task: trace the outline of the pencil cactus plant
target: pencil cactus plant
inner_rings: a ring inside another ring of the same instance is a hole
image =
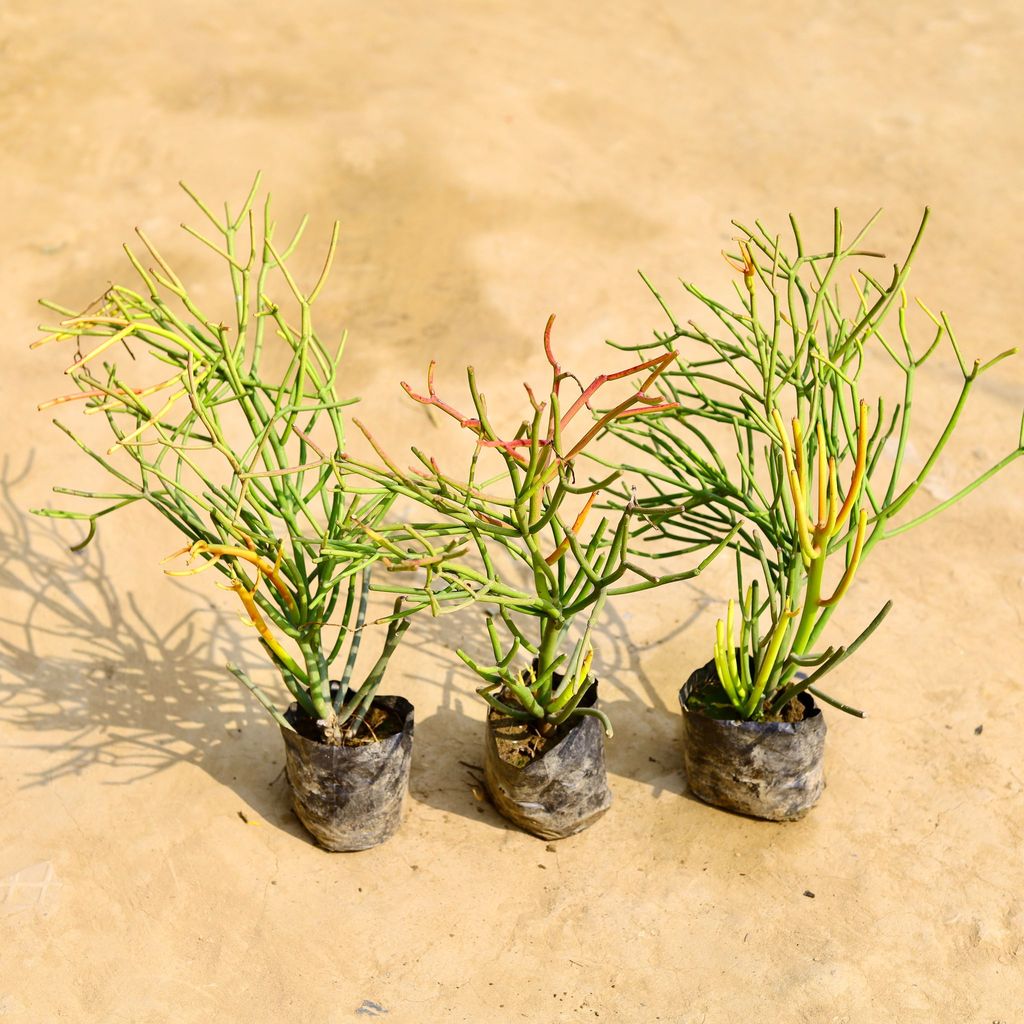
[[[732,304],[710,297],[694,284],[683,285],[717,322],[719,330],[677,320],[660,294],[651,288],[672,325],[650,345],[631,346],[649,355],[679,347],[680,356],[658,379],[661,408],[641,421],[614,425],[616,430],[650,458],[634,469],[645,477],[654,493],[636,503],[646,512],[636,533],[663,543],[647,552],[655,557],[673,557],[713,543],[733,530],[738,590],[716,628],[714,654],[720,688],[694,697],[710,716],[759,720],[777,716],[804,689],[849,713],[863,713],[821,691],[818,683],[861,645],[889,612],[889,601],[849,643],[822,647],[825,630],[863,560],[879,542],[912,529],[959,501],[1024,454],[1024,419],[1016,447],[954,494],[909,518],[902,516],[927,482],[956,428],[976,380],[1016,350],[968,363],[945,314],[935,314],[919,302],[931,335],[923,346],[912,344],[906,281],[929,215],[926,211],[905,259],[895,264],[889,281],[879,281],[867,264],[882,257],[860,246],[875,217],[848,242],[837,210],[830,250],[808,253],[794,219],[792,248],[758,222],[752,230],[739,224],[738,252],[726,257],[740,275]],[[913,475],[906,471],[918,370],[946,346],[963,380],[944,427]],[[879,392],[868,397],[863,370],[881,360],[900,382],[894,397]],[[838,286],[840,271],[852,272],[848,291]]]
[[[600,708],[587,706],[586,697],[593,683],[594,628],[607,598],[695,576],[723,547],[721,543],[695,567],[658,578],[629,557],[628,541],[634,509],[629,503],[615,515],[589,519],[599,495],[619,477],[617,470],[602,480],[577,481],[576,463],[613,423],[658,414],[672,405],[651,397],[649,392],[676,354],[665,352],[618,371],[598,375],[587,385],[561,367],[551,348],[552,316],[544,332],[544,352],[552,374],[546,400],[540,402],[527,384],[528,413],[511,435],[493,426],[473,368],[466,370],[473,411],[467,415],[439,396],[434,383],[436,363],[430,364],[425,395],[402,383],[409,397],[453,419],[475,439],[465,476],[450,475],[435,458],[413,446],[419,466],[415,471],[402,470],[358,419],[389,474],[363,465],[372,479],[409,497],[434,514],[436,523],[448,525],[448,541],[408,531],[402,538],[377,537],[382,546],[390,546],[390,567],[425,570],[425,587],[380,584],[380,590],[397,594],[416,607],[428,602],[437,614],[480,605],[487,609],[485,624],[493,661],[482,662],[462,648],[456,653],[483,680],[478,692],[492,708],[513,719],[529,722],[544,736],[577,716],[596,715],[610,736],[613,728]],[[573,434],[578,421],[608,384],[635,379],[627,395]],[[570,381],[580,393],[569,400],[563,390]],[[586,623],[572,635],[577,619]]]
[[[821,422],[816,423],[815,482],[811,480],[807,451],[798,418],[792,421],[793,441],[791,446],[777,409],[772,417],[781,440],[784,482],[782,486],[795,525],[799,564],[794,557],[790,575],[803,573],[805,580],[802,608],[794,608],[790,592],[785,594],[781,607],[771,606],[770,628],[762,643],[758,634],[761,605],[757,580],[751,582],[742,601],[738,636],[733,625],[738,601],[729,599],[727,619],[717,622],[713,657],[720,682],[733,710],[745,719],[778,714],[796,696],[844,659],[876,628],[891,606],[889,602],[851,645],[814,654],[809,648],[833,609],[849,589],[863,553],[869,518],[868,510],[860,502],[860,492],[867,466],[868,408],[860,403],[856,458],[844,498],[840,498],[835,455],[827,455],[827,442]],[[839,547],[845,548],[844,566],[830,596],[823,593],[827,559]],[[815,673],[790,683],[798,669],[812,667]]]
[[[323,266],[312,287],[302,288],[287,264],[302,237],[305,219],[285,246],[276,241],[269,195],[257,213],[258,176],[238,213],[219,216],[189,191],[215,232],[212,239],[187,226],[184,230],[218,256],[229,274],[233,314],[230,325],[200,307],[189,288],[142,230],[137,232],[146,254],[124,248],[140,283],[112,285],[83,312],[45,301],[62,319],[35,346],[60,343],[76,351],[65,372],[78,390],[43,403],[44,410],[81,402],[85,415],[106,424],[102,443],[57,419],[53,422],[116,482],[114,491],[88,491],[57,486],[55,492],[91,500],[92,509],[36,509],[40,515],[87,522],[88,531],[79,548],[90,542],[101,519],[119,509],[143,501],[167,518],[186,539],[186,545],[163,561],[188,560],[183,567],[165,569],[172,576],[192,575],[212,568],[221,573],[298,708],[318,725],[322,741],[334,745],[352,742],[359,733],[389,658],[409,623],[407,615],[392,618],[378,659],[357,687],[352,675],[365,623],[371,569],[382,553],[367,530],[381,525],[395,497],[386,488],[350,493],[344,464],[345,428],[341,411],[357,399],[340,397],[335,386],[345,337],[332,352],[314,329],[311,311],[327,279],[339,235],[335,223]],[[293,728],[271,698],[237,666],[228,666],[285,728]],[[328,673],[340,662],[339,678],[332,689]],[[268,356],[266,342],[276,335],[276,349]]]

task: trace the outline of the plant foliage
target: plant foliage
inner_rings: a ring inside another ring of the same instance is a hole
[[[493,708],[513,718],[533,722],[540,732],[550,732],[576,715],[596,715],[612,733],[605,714],[584,701],[593,682],[593,628],[607,598],[694,576],[725,546],[721,544],[695,568],[658,578],[629,558],[628,541],[634,509],[630,503],[613,516],[602,516],[595,524],[589,518],[598,496],[620,476],[616,471],[602,480],[577,481],[574,467],[613,423],[656,415],[670,406],[648,394],[675,355],[666,352],[617,371],[598,375],[587,385],[561,367],[551,348],[552,316],[544,332],[544,351],[552,374],[547,396],[542,402],[526,384],[527,413],[513,434],[502,433],[492,422],[473,367],[466,370],[473,411],[467,415],[439,396],[435,386],[435,363],[430,364],[425,395],[403,384],[412,399],[449,417],[476,439],[464,475],[452,475],[433,457],[413,446],[417,470],[404,471],[358,421],[386,467],[387,477],[367,464],[364,469],[373,479],[413,499],[447,526],[448,545],[442,549],[439,536],[427,537],[410,530],[401,545],[392,540],[391,567],[426,570],[427,588],[380,586],[416,603],[426,599],[437,613],[480,604],[487,607],[486,627],[493,661],[484,664],[460,648],[458,654],[484,681],[478,691]],[[638,378],[625,398],[580,426],[596,395],[612,383]],[[575,621],[584,616],[587,622],[574,640],[569,634]],[[477,556],[475,562],[457,557],[466,549]]]
[[[795,219],[789,246],[758,222],[752,230],[739,224],[738,251],[726,257],[738,274],[733,301],[719,301],[689,282],[683,286],[710,316],[711,326],[679,322],[657,291],[651,289],[669,319],[670,329],[638,349],[650,357],[679,347],[680,355],[658,380],[662,408],[640,421],[616,425],[616,430],[650,458],[637,469],[655,492],[638,503],[647,512],[637,534],[666,543],[647,552],[664,557],[700,550],[734,530],[738,591],[716,631],[714,655],[722,690],[703,696],[709,714],[758,720],[777,714],[804,689],[852,713],[861,714],[821,692],[817,683],[858,648],[889,612],[889,601],[848,644],[822,646],[826,625],[848,591],[862,560],[882,541],[914,528],[962,499],[1024,453],[1024,419],[1015,448],[949,497],[907,519],[905,515],[940,460],[978,379],[1015,350],[1005,351],[988,360],[967,362],[947,317],[919,304],[931,331],[924,344],[912,342],[906,280],[928,218],[927,210],[905,259],[893,265],[890,279],[880,279],[870,268],[882,255],[861,247],[874,218],[848,241],[836,210],[831,248],[823,252],[807,251]],[[962,381],[944,427],[914,473],[906,469],[919,371],[931,358],[944,351],[951,355]],[[894,399],[872,389],[880,371],[902,381]]]
[[[186,188],[212,229],[212,238],[184,225],[184,231],[221,259],[230,283],[230,324],[202,309],[184,281],[141,230],[137,232],[144,251],[124,249],[139,281],[133,286],[113,284],[83,312],[44,302],[62,318],[35,346],[60,343],[76,352],[66,371],[77,390],[42,404],[45,409],[80,403],[85,415],[103,420],[114,442],[104,451],[59,419],[53,422],[117,482],[114,490],[101,492],[55,487],[57,493],[89,499],[93,509],[40,509],[39,515],[86,521],[89,529],[79,548],[91,541],[99,520],[122,507],[145,501],[175,525],[187,544],[164,561],[186,558],[186,567],[166,570],[172,576],[192,575],[212,568],[222,574],[299,708],[320,724],[325,741],[339,743],[359,731],[389,658],[410,620],[392,617],[380,657],[358,688],[351,681],[366,614],[371,567],[382,553],[367,531],[381,523],[395,497],[387,489],[350,491],[346,483],[344,408],[357,400],[339,397],[336,384],[345,338],[331,351],[314,329],[311,311],[326,282],[338,240],[338,224],[334,226],[323,267],[311,287],[303,288],[288,266],[305,229],[305,218],[287,243],[277,242],[269,195],[257,212],[258,176],[238,213],[218,215]],[[282,724],[291,727],[264,692],[237,666],[229,666]],[[344,660],[339,685],[332,690],[327,673],[338,658]]]

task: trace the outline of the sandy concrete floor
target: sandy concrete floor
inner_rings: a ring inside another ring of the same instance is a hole
[[[14,1022],[350,1021],[378,1014],[392,1021],[701,1022],[1012,1022],[1024,1020],[1024,781],[1018,732],[1024,724],[1024,475],[1021,464],[951,513],[877,551],[848,601],[851,624],[892,596],[896,611],[833,687],[871,712],[866,722],[831,714],[826,797],[804,823],[778,827],[716,812],[688,798],[680,775],[675,694],[683,673],[706,659],[729,573],[618,606],[607,621],[600,670],[618,732],[608,751],[616,806],[593,830],[551,848],[510,828],[474,796],[462,761],[479,762],[482,706],[449,652],[469,623],[424,624],[396,661],[396,684],[417,704],[417,745],[408,817],[397,839],[372,853],[332,857],[313,847],[288,810],[277,729],[222,669],[228,656],[260,663],[230,601],[208,579],[171,583],[156,562],[181,542],[146,511],[112,521],[84,556],[66,550],[79,533],[28,517],[53,482],[88,486],[91,472],[33,407],[59,389],[60,359],[29,351],[41,295],[84,304],[124,267],[118,247],[137,223],[172,246],[189,206],[175,185],[183,177],[206,196],[239,198],[259,166],[285,220],[307,209],[324,236],[333,217],[343,220],[343,252],[320,323],[352,331],[347,381],[393,438],[432,429],[396,388],[436,354],[452,372],[475,360],[496,383],[544,372],[538,337],[549,311],[558,312],[561,352],[587,370],[600,365],[603,338],[642,339],[660,320],[635,268],[670,288],[676,274],[722,283],[730,217],[781,224],[792,209],[825,244],[833,204],[856,220],[885,205],[874,244],[897,251],[927,202],[936,212],[912,284],[953,317],[967,351],[990,354],[1020,341],[1024,16],[1008,2],[677,4],[320,2],[178,4],[7,0],[0,12],[0,213],[3,235],[4,429],[0,681],[0,1018]],[[1024,385],[1024,359],[987,382],[932,496],[940,497],[1013,444]],[[925,433],[942,425],[954,379],[944,370],[927,378],[937,398],[919,408]]]

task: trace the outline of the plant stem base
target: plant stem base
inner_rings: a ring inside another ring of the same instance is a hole
[[[599,720],[590,716],[578,718],[558,741],[524,767],[516,767],[503,760],[498,750],[497,735],[512,721],[493,710],[488,716],[486,733],[485,782],[493,803],[503,816],[526,831],[546,840],[561,839],[580,832],[592,825],[607,811],[612,802],[604,758],[604,729]]]

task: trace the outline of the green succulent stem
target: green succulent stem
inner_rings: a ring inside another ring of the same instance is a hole
[[[630,559],[629,541],[634,509],[625,506],[612,516],[596,515],[597,498],[619,482],[620,470],[585,480],[579,470],[584,459],[602,462],[595,448],[614,422],[645,417],[664,406],[654,391],[675,353],[661,353],[619,370],[600,374],[588,384],[561,368],[551,345],[552,317],[544,330],[544,352],[552,374],[544,401],[527,385],[523,417],[505,431],[492,418],[473,367],[466,370],[471,411],[464,411],[437,391],[435,362],[428,367],[425,390],[401,384],[409,398],[453,420],[474,439],[464,476],[441,469],[439,461],[418,448],[412,452],[422,469],[405,473],[362,421],[356,421],[380,462],[350,462],[373,485],[387,486],[418,504],[455,547],[474,553],[473,562],[458,557],[434,537],[393,536],[388,567],[418,573],[410,583],[382,584],[379,589],[398,594],[438,616],[478,607],[488,610],[483,620],[493,661],[484,664],[460,649],[457,656],[483,681],[477,692],[495,710],[529,722],[544,734],[582,715],[596,715],[611,730],[606,717],[586,703],[594,684],[595,628],[607,596],[661,586],[669,577],[636,570]],[[584,421],[598,392],[625,380],[626,395]],[[523,570],[525,581],[514,582],[506,564]],[[695,575],[699,568],[671,575],[672,580]],[[487,483],[477,483],[478,473],[488,473]]]
[[[123,488],[114,495],[58,486],[54,491],[94,503],[92,509],[52,508],[38,510],[42,516],[87,522],[87,533],[76,549],[91,541],[101,518],[141,500],[168,519],[185,538],[185,547],[168,558],[168,574],[190,577],[213,569],[241,603],[246,620],[301,711],[322,723],[324,740],[341,743],[343,730],[357,728],[380,680],[380,672],[416,607],[400,612],[405,625],[389,631],[382,657],[358,690],[358,702],[347,698],[363,627],[371,568],[384,557],[384,520],[400,492],[383,476],[369,485],[348,465],[343,409],[357,400],[338,395],[337,379],[342,347],[330,352],[313,325],[313,308],[329,276],[340,232],[336,224],[313,287],[304,291],[288,263],[304,231],[304,219],[285,247],[278,244],[269,194],[258,209],[259,175],[237,213],[218,215],[183,184],[213,232],[183,225],[186,234],[223,262],[233,321],[227,324],[202,309],[195,294],[145,233],[137,233],[144,250],[124,249],[140,285],[111,284],[96,303],[77,313],[55,303],[43,303],[62,317],[35,345],[73,346],[77,354],[65,371],[75,390],[43,403],[42,408],[78,408],[107,428],[106,450],[58,421],[60,429]],[[235,665],[230,669],[279,722],[285,720],[263,689]],[[336,659],[344,664],[340,694],[332,701],[329,674]],[[365,581],[361,601],[355,602],[354,578]],[[268,323],[276,348],[269,352]]]
[[[807,689],[819,694],[818,681],[845,661],[878,625],[887,607],[851,644],[819,647],[862,564],[882,540],[901,535],[962,501],[1024,454],[1024,416],[1016,446],[952,495],[907,517],[958,428],[977,380],[1015,352],[1011,348],[987,359],[967,360],[946,315],[917,302],[929,322],[924,345],[916,345],[905,286],[930,214],[926,209],[904,257],[896,262],[888,279],[875,274],[871,264],[882,256],[861,244],[877,214],[849,239],[838,211],[834,211],[831,244],[817,253],[807,246],[795,218],[790,217],[791,244],[757,221],[751,228],[734,221],[741,235],[727,260],[741,276],[729,301],[719,300],[688,281],[683,289],[704,308],[706,323],[682,323],[671,313],[663,295],[644,279],[670,323],[650,344],[615,346],[645,356],[674,350],[678,355],[657,383],[666,408],[637,421],[614,424],[612,428],[640,454],[637,463],[608,464],[644,479],[648,493],[638,498],[620,487],[610,507],[634,506],[633,557],[676,558],[726,536],[737,557],[737,597],[728,603],[727,622],[717,624],[713,646],[722,699],[738,718],[756,719],[779,711],[786,701]],[[906,480],[905,457],[914,434],[913,415],[920,403],[918,369],[946,349],[962,382],[939,438],[923,452],[920,469]],[[877,365],[888,362],[903,377],[895,393],[868,394],[868,381],[885,380]],[[745,577],[752,573],[766,597],[751,601]],[[734,445],[731,449],[711,432],[720,424],[729,427]],[[821,699],[854,715],[864,713],[830,696]],[[843,276],[853,280],[852,294],[839,288]],[[742,612],[737,634],[731,624],[737,608]],[[743,671],[755,666],[752,685]]]

